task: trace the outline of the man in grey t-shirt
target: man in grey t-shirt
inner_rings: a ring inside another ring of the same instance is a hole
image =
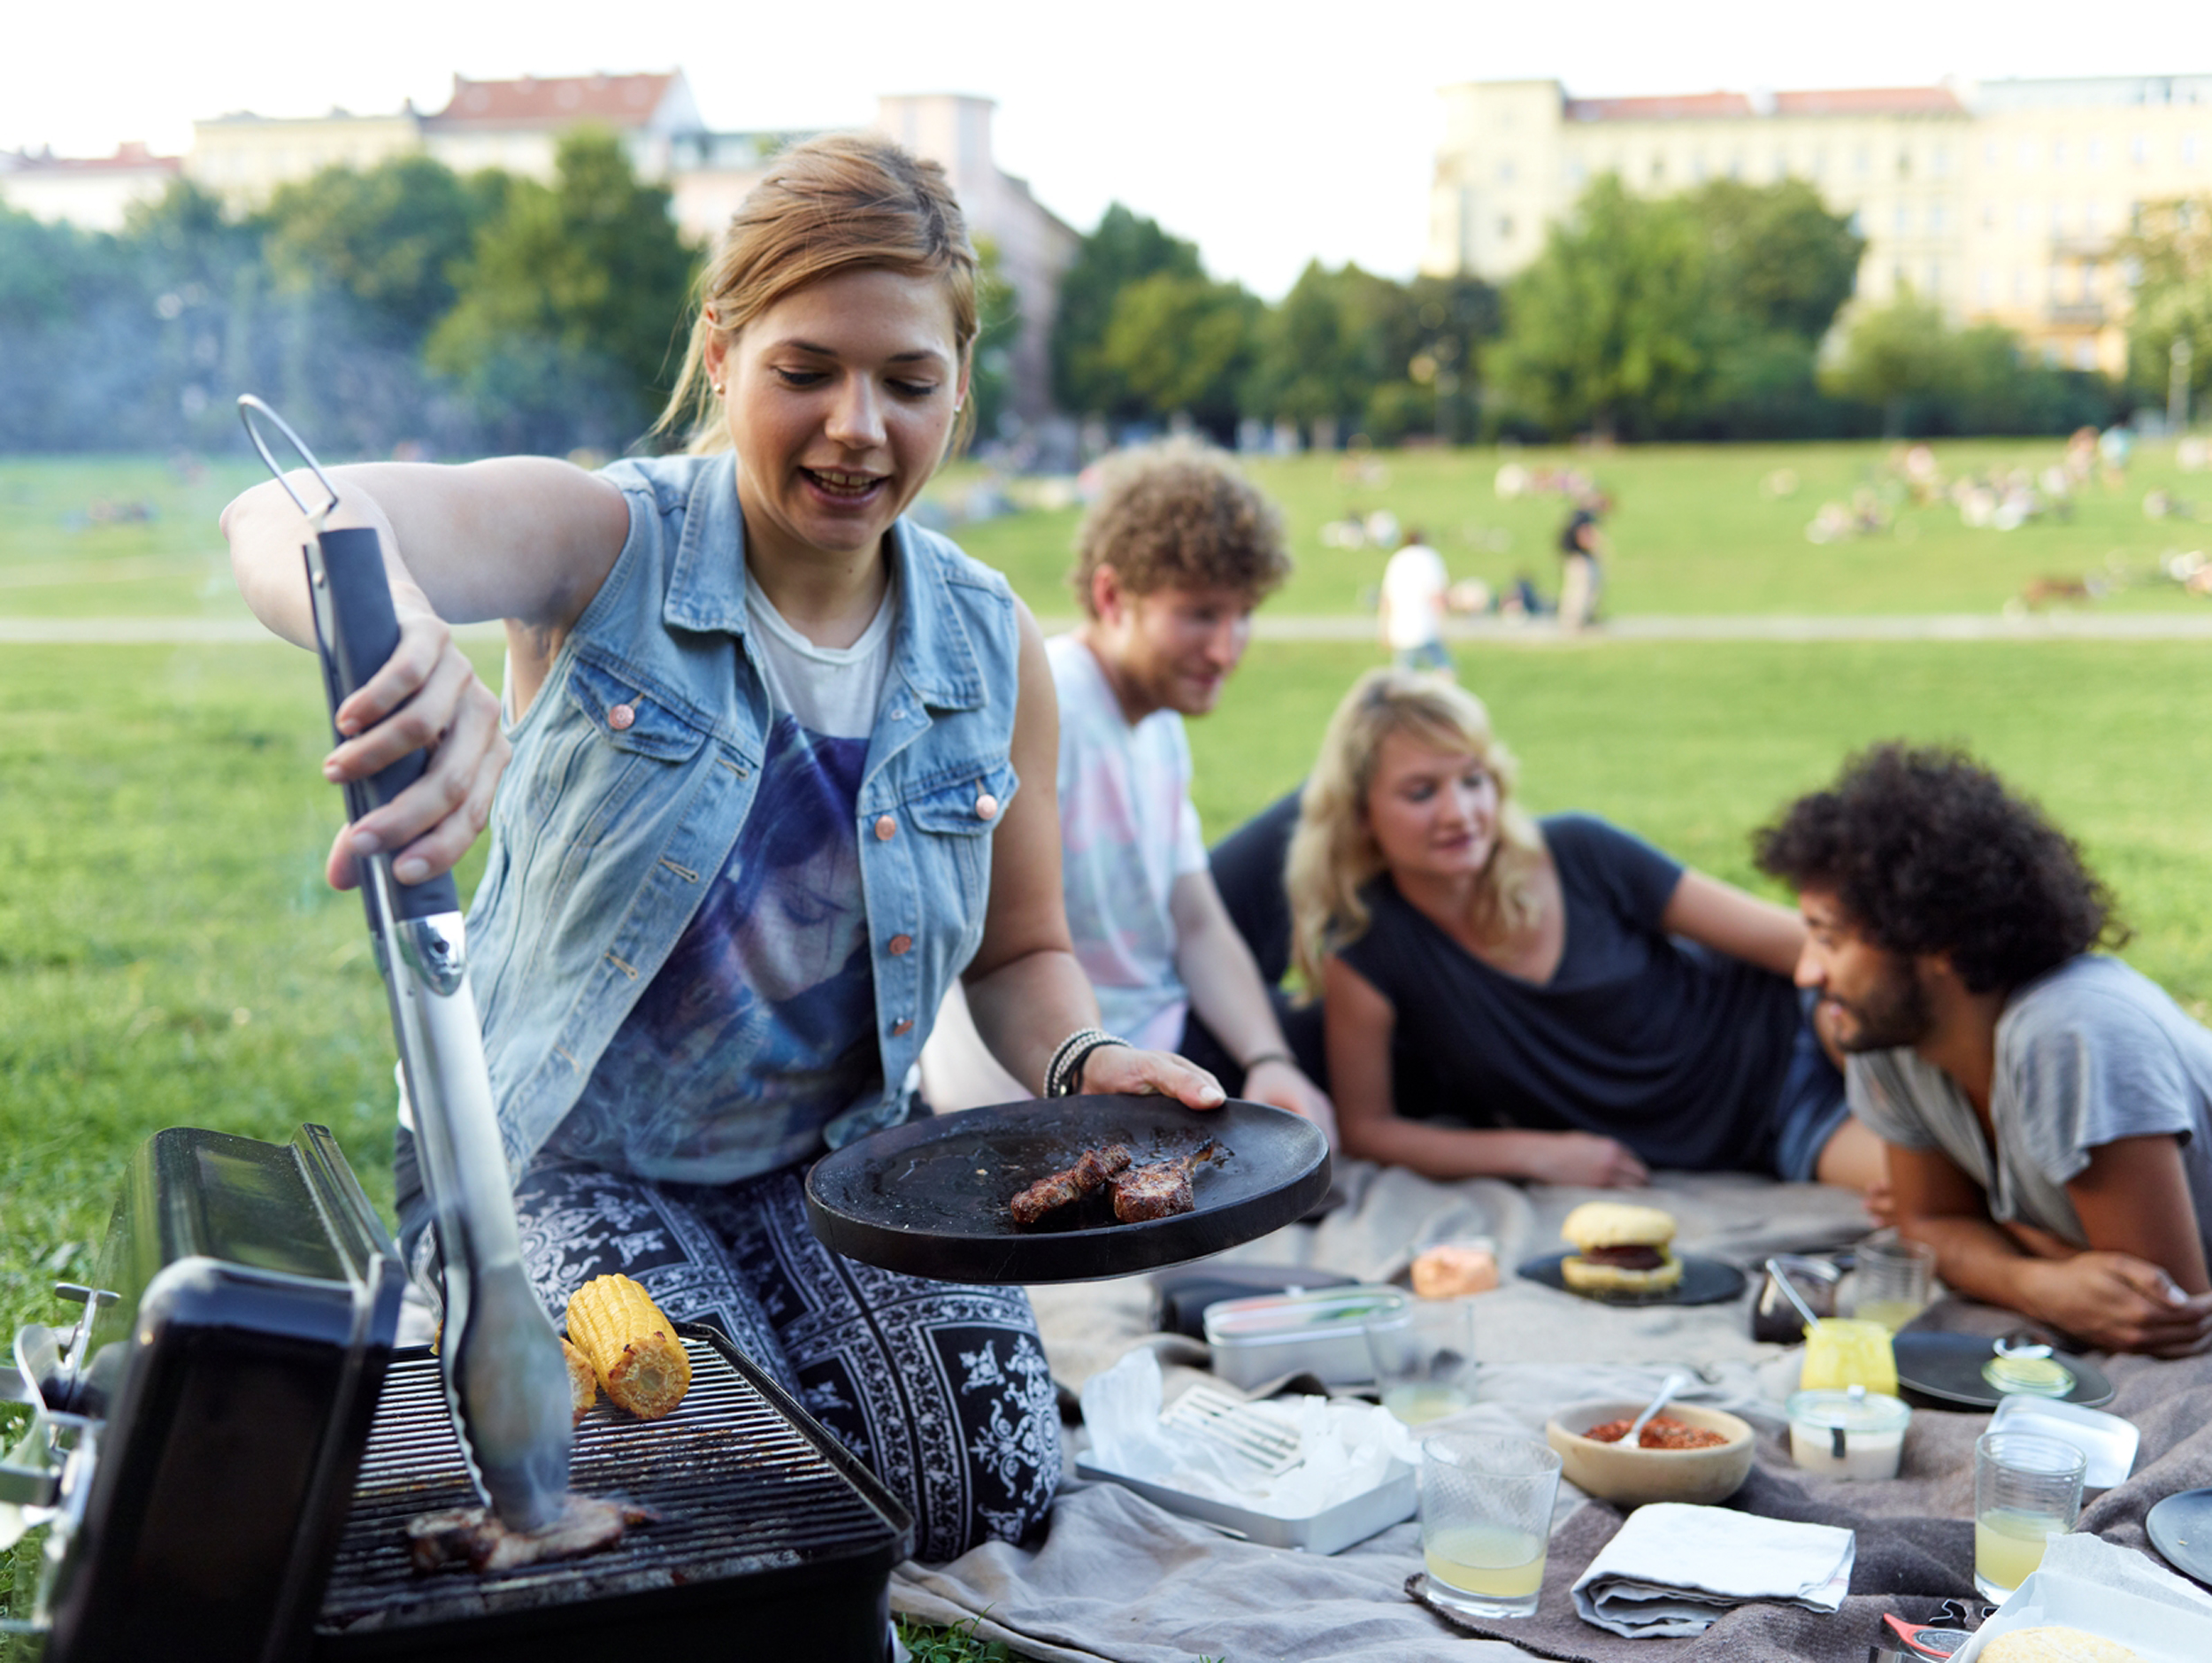
[[[1795,885],[1809,933],[1797,981],[1819,993],[1821,1031],[1847,1059],[1851,1107],[1886,1140],[1898,1229],[1937,1249],[1939,1275],[1955,1290],[2012,1308],[2102,1349],[2181,1356],[2212,1346],[2212,1036],[2146,977],[2092,948],[2124,939],[2107,893],[2070,841],[1993,775],[1958,753],[1884,744],[1852,758],[1833,788],[1799,798],[1757,840],[1761,868]]]

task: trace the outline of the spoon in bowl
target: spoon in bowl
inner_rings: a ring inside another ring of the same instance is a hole
[[[1635,1419],[1620,1442],[1625,1447],[1637,1447],[1640,1435],[1645,1427],[1671,1398],[1674,1395],[1693,1383],[1693,1378],[1688,1373],[1675,1371],[1668,1374],[1656,1395]]]

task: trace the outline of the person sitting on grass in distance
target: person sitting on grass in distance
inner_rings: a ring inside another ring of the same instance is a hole
[[[1685,866],[1651,845],[1587,813],[1532,819],[1514,798],[1516,767],[1478,697],[1438,676],[1386,668],[1362,676],[1335,712],[1304,793],[1287,866],[1297,962],[1310,987],[1322,989],[1329,1073],[1346,1152],[1447,1178],[1481,1174],[1586,1186],[1640,1186],[1652,1166],[1755,1170],[1865,1189],[1880,1175],[1878,1142],[1848,1119],[1840,1073],[1820,1044],[1790,975],[1805,942],[1803,926],[1787,911]]]
[[[1164,1044],[1210,1069],[1233,1094],[1299,1113],[1332,1132],[1333,1108],[1286,1041],[1272,994],[1217,892],[1189,793],[1192,767],[1182,718],[1211,712],[1245,651],[1255,607],[1291,570],[1279,513],[1222,453],[1179,440],[1125,453],[1104,469],[1102,489],[1079,528],[1071,583],[1087,616],[1076,630],[1046,642],[1060,713],[1057,792],[1061,812],[1063,889],[1077,956],[1097,991],[1105,1027],[1142,1047]],[[1028,1095],[977,1043],[955,988],[923,1059],[923,1096],[939,1109],[1000,1102]]]
[[[2212,1343],[2212,1036],[2142,974],[2093,949],[2125,940],[2109,895],[2070,839],[1988,771],[1958,752],[1888,743],[1853,758],[1832,787],[1797,799],[1757,839],[1758,865],[1797,888],[1809,933],[1796,979],[1819,997],[1824,1026],[1846,1053],[1850,1106],[1885,1141],[1896,1222],[1901,1234],[1935,1248],[1940,1279],[1954,1290],[2016,1310],[2098,1347],[2166,1355],[2195,1353]]]

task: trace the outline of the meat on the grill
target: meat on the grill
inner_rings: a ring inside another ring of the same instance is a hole
[[[462,1563],[477,1573],[506,1571],[544,1561],[579,1557],[616,1545],[630,1525],[659,1522],[660,1513],[640,1504],[603,1500],[571,1494],[559,1519],[535,1532],[511,1531],[488,1508],[479,1506],[443,1510],[421,1515],[408,1523],[411,1555],[416,1571],[426,1573]]]
[[[1038,1181],[1015,1196],[1008,1205],[1016,1223],[1027,1227],[1038,1223],[1047,1213],[1074,1202],[1131,1166],[1133,1158],[1126,1146],[1119,1143],[1082,1151],[1074,1166]]]
[[[1112,1197],[1116,1219],[1124,1223],[1141,1222],[1195,1211],[1195,1203],[1191,1174],[1195,1166],[1212,1154],[1215,1145],[1210,1141],[1187,1157],[1147,1165],[1121,1174],[1112,1181]]]

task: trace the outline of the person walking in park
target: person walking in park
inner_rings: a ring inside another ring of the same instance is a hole
[[[1382,643],[1402,666],[1452,673],[1454,661],[1443,641],[1443,622],[1448,604],[1449,577],[1442,557],[1428,544],[1419,527],[1408,527],[1400,545],[1386,564],[1380,589],[1379,622]]]
[[[1847,1115],[1842,1079],[1791,979],[1807,934],[1790,912],[1686,867],[1651,845],[1587,813],[1531,818],[1515,799],[1516,768],[1475,695],[1434,676],[1387,668],[1363,675],[1336,710],[1302,797],[1287,867],[1297,965],[1323,998],[1329,1073],[1347,1154],[1408,1166],[1434,1178],[1492,1175],[1574,1185],[1640,1186],[1653,1167],[1755,1171],[1865,1190],[1880,1177],[1878,1143]]]
[[[1247,648],[1255,608],[1290,572],[1279,514],[1221,452],[1183,440],[1124,453],[1103,469],[1102,490],[1079,527],[1071,582],[1086,617],[1075,630],[1046,642],[1061,715],[1057,778],[1063,843],[1062,883],[1077,957],[1096,989],[1107,1026],[1143,1045],[1178,1051],[1210,1070],[1237,1096],[1294,1111],[1333,1132],[1332,1105],[1297,1059],[1279,1020],[1284,999],[1267,984],[1217,891],[1190,795],[1192,764],[1183,720],[1212,712]],[[923,1059],[924,1095],[938,1108],[970,1107],[1025,1094],[976,1039],[955,989]]]
[[[1559,626],[1564,633],[1577,633],[1595,621],[1602,580],[1601,560],[1608,551],[1600,518],[1610,506],[1609,499],[1593,489],[1578,497],[1575,508],[1561,532],[1562,582],[1558,609]]]
[[[1793,801],[1757,840],[1761,869],[1795,886],[1808,933],[1796,973],[1847,1058],[1850,1107],[1883,1139],[1898,1230],[1936,1249],[1938,1274],[1952,1290],[2012,1309],[2102,1349],[2184,1356],[2212,1346],[2212,1037],[2159,987],[2120,960],[2093,950],[2125,940],[2109,895],[2071,841],[1988,770],[1958,752],[1886,743],[1854,757],[1832,786]]]
[[[878,137],[833,134],[782,154],[737,212],[706,266],[687,354],[663,425],[690,431],[689,454],[618,462],[596,473],[540,458],[339,470],[340,520],[381,533],[402,636],[393,659],[342,707],[326,776],[353,780],[434,744],[421,781],[340,835],[329,876],[350,885],[357,856],[388,850],[403,884],[452,867],[489,819],[493,841],[469,921],[484,1037],[530,1274],[550,1306],[601,1271],[626,1272],[672,1318],[715,1324],[866,1461],[916,1516],[919,1557],[939,1560],[1039,1524],[1060,1479],[1058,1416],[1032,1311],[1019,1288],[948,1286],[840,1259],[805,1227],[802,1174],[818,1154],[915,1112],[908,1081],[947,986],[962,978],[977,1027],[1005,1068],[1037,1092],[1077,1044],[1082,1089],[1163,1092],[1200,1109],[1224,1100],[1218,1082],[1183,1061],[1095,1036],[1100,1012],[1070,943],[1061,895],[1053,684],[1041,632],[1001,576],[902,517],[964,420],[977,324],[977,258],[943,172]],[[273,482],[234,501],[224,517],[241,588],[277,634],[311,644],[296,513]],[[504,697],[479,682],[449,626],[497,618],[507,624]],[[396,1162],[403,1237],[419,1270],[435,1255],[405,1130]]]

